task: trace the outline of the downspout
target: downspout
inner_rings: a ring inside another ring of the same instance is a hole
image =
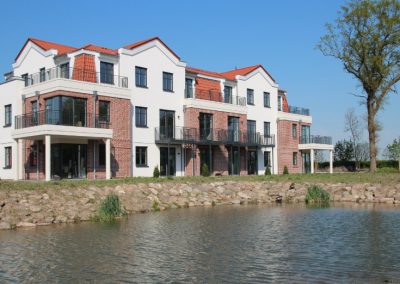
[[[36,164],[36,169],[37,181],[39,181],[39,152],[40,154],[39,148],[39,144],[37,141],[36,146],[36,160],[37,160]],[[39,126],[39,120],[38,113],[40,106],[39,101],[40,97],[40,93],[37,91],[35,92],[36,100],[36,119]]]
[[[96,177],[96,142],[98,141],[94,140],[93,141],[93,178],[95,181]],[[98,96],[97,91],[93,91],[93,98],[94,96],[93,102],[93,127],[96,127],[96,108],[97,94]]]

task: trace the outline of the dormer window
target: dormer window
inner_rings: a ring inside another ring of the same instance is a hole
[[[193,98],[193,79],[189,78],[186,78],[185,81],[185,98]]]
[[[282,96],[280,95],[278,95],[278,111],[282,111]]]
[[[228,86],[225,86],[224,89],[224,101],[225,103],[229,103],[232,104],[232,87]]]

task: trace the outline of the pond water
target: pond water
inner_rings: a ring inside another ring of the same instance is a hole
[[[347,282],[370,283],[400,281],[400,210],[395,208],[373,207],[333,207],[321,209],[311,209],[300,206],[255,206],[223,206],[211,208],[179,209],[156,213],[139,214],[111,224],[87,223],[43,227],[13,231],[0,231],[0,282],[65,282],[74,283],[78,282],[193,283],[252,283],[277,282]]]

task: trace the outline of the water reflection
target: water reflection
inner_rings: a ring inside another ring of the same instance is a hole
[[[231,206],[225,207],[174,210],[166,212],[131,216],[127,219],[113,224],[86,224],[45,227],[15,231],[0,231],[0,279],[10,282],[93,282],[132,282],[237,283],[258,283],[270,281],[295,282],[304,280],[330,282],[350,281],[372,282],[400,279],[400,263],[398,259],[400,248],[397,241],[400,233],[400,211],[370,207],[333,207],[321,209],[310,209],[300,206]]]

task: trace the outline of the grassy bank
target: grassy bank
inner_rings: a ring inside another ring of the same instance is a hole
[[[312,175],[296,174],[282,175],[260,176],[232,176],[210,177],[186,177],[164,178],[141,178],[137,177],[131,178],[120,178],[109,180],[67,180],[47,182],[23,181],[0,181],[0,190],[24,190],[47,189],[75,188],[93,185],[101,187],[108,186],[114,186],[120,184],[155,183],[156,182],[201,183],[224,181],[265,181],[309,183],[370,183],[383,184],[387,185],[400,183],[400,173],[377,173],[373,174],[367,173],[340,173],[336,174],[316,174]]]

